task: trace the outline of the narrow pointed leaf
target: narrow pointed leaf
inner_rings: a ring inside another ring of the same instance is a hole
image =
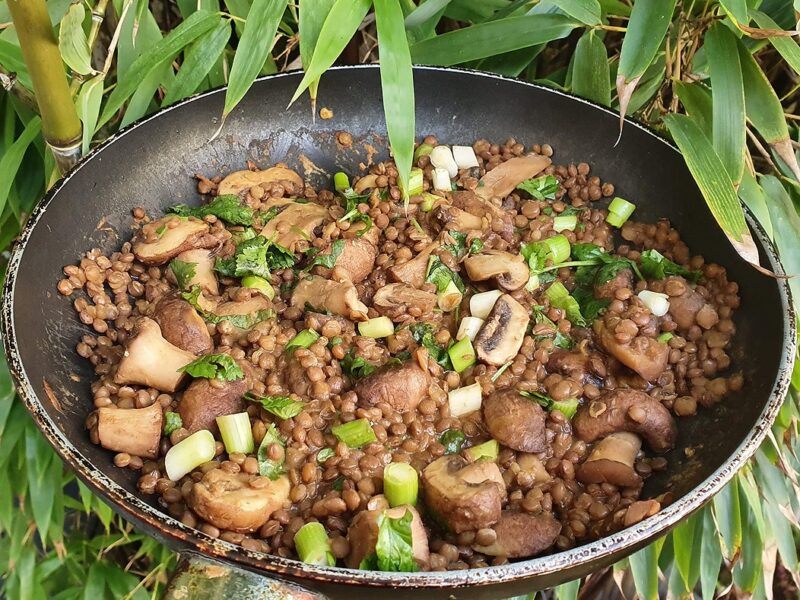
[[[436,24],[439,22],[451,0],[426,0],[405,18],[405,25],[410,43],[414,43],[430,37],[435,33]]]
[[[28,89],[32,89],[32,83],[19,46],[0,38],[0,63],[8,72],[15,73],[20,83]]]
[[[733,182],[710,142],[699,128],[688,116],[672,114],[664,117],[664,121],[683,155],[686,162],[712,213],[729,240],[741,257],[760,269],[758,251],[744,219],[743,211],[736,194]]]
[[[587,25],[599,25],[601,21],[601,8],[598,0],[550,0],[551,3],[556,6],[570,16]]]
[[[635,553],[629,557],[629,562],[637,593],[641,600],[658,600],[658,551],[657,544],[653,543]]]
[[[774,36],[769,38],[770,42],[781,55],[788,64],[794,69],[795,73],[800,74],[800,46],[793,37],[781,36]],[[757,24],[763,29],[776,30],[782,29],[774,20],[766,14],[757,10],[753,10],[749,12]]]
[[[773,176],[760,176],[759,181],[766,195],[770,217],[774,230],[774,237],[783,265],[788,275],[795,275],[788,280],[795,299],[800,298],[800,269],[800,246],[797,242],[797,233],[800,229],[800,216],[797,212],[788,193],[779,180]]]
[[[711,94],[701,83],[689,83],[676,81],[673,85],[673,89],[677,94],[686,112],[695,122],[708,138],[711,139],[713,135],[713,107]]]
[[[411,49],[411,55],[414,63],[449,66],[487,57],[564,38],[580,24],[567,16],[553,14],[535,14],[502,19],[488,22],[442,34],[414,44]]]
[[[715,525],[712,512],[710,507],[703,511],[702,538],[702,546],[700,556],[700,584],[702,593],[701,597],[711,599],[715,597],[716,587],[722,561],[722,555],[720,544],[719,534]]]
[[[30,120],[21,134],[0,158],[0,173],[2,173],[2,177],[0,177],[0,212],[1,214],[8,200],[10,190],[28,147],[41,132],[41,119],[37,116]]]
[[[716,22],[706,33],[705,42],[706,53],[711,77],[713,105],[713,140],[714,148],[735,185],[740,182],[744,165],[744,156],[746,147],[745,132],[746,121],[744,88],[741,69],[734,34],[720,22]]]
[[[743,513],[742,518],[743,527],[742,550],[740,558],[734,566],[732,571],[734,583],[745,593],[752,593],[761,578],[763,566],[762,560],[764,547],[764,540],[759,534],[752,515],[749,509],[749,504],[742,504]]]
[[[713,498],[713,514],[723,542],[723,554],[729,560],[733,560],[740,553],[742,541],[742,526],[738,481],[734,479],[729,483]]]
[[[555,596],[556,600],[576,600],[581,584],[581,580],[577,579],[560,585],[554,588]]]
[[[576,94],[594,101],[605,106],[609,106],[611,101],[608,58],[605,46],[595,30],[588,29],[581,37],[577,44],[574,55],[574,62],[572,76],[572,91]]]
[[[278,26],[286,8],[287,0],[254,0],[248,14],[231,68],[228,88],[226,93],[223,118],[227,116],[242,99],[264,66],[273,45]]]
[[[766,232],[769,237],[773,238],[773,229],[766,198],[763,190],[748,169],[745,169],[741,183],[738,190],[739,197],[744,202],[754,215]]]
[[[719,3],[727,15],[733,19],[736,24],[746,25],[749,23],[748,14],[748,8],[746,0],[719,0]]]
[[[86,154],[90,148],[90,144],[94,134],[101,106],[104,89],[104,76],[101,74],[83,83],[77,98],[77,111],[82,123],[82,154]]]
[[[70,5],[60,24],[59,37],[59,48],[62,58],[71,70],[82,75],[86,75],[93,72],[87,37],[83,28],[83,23],[85,16],[85,9],[82,3],[78,2]]]
[[[686,589],[691,589],[689,578],[693,555],[693,547],[695,536],[695,528],[698,521],[693,517],[688,519],[675,528],[672,534],[675,566],[684,584]]]
[[[322,27],[336,0],[300,0],[298,7],[299,14],[298,29],[301,61],[304,69],[308,69]],[[315,113],[315,103],[319,82],[318,78],[309,85],[309,92],[312,99],[312,113]]]
[[[788,566],[790,571],[794,571],[798,563],[798,557],[792,533],[794,529],[792,525],[774,503],[768,501],[764,503],[764,510],[767,524],[772,533],[775,538],[783,564]]]

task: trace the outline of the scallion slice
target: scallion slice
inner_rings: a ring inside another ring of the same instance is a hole
[[[553,227],[554,231],[559,232],[566,231],[564,230],[574,231],[577,226],[578,220],[577,221],[577,215],[572,215],[562,216],[558,216],[553,219]]]
[[[275,297],[275,293],[274,289],[269,281],[262,277],[254,275],[244,276],[241,282],[243,288],[255,289],[271,300]]]
[[[291,339],[286,345],[285,350],[288,352],[293,349],[298,348],[309,348],[321,335],[315,331],[310,329],[307,329],[300,332]]]
[[[366,418],[363,418],[332,427],[331,431],[336,438],[351,448],[359,448],[367,444],[377,441],[377,439],[370,423]]]
[[[240,453],[247,454],[253,452],[254,448],[254,443],[249,416],[247,412],[235,413],[237,414],[225,415],[216,417],[216,421],[226,450],[228,454],[235,453]]]
[[[482,391],[479,383],[470,385],[448,391],[448,402],[451,415],[457,417],[479,410],[480,410],[482,402]]]
[[[437,201],[442,200],[441,197],[426,191],[423,195],[423,200],[420,206],[421,210],[425,212],[430,212],[434,207]]]
[[[330,541],[323,525],[318,522],[308,522],[295,533],[294,542],[298,555],[302,562],[315,565],[324,566],[335,566],[335,558],[331,550]]]
[[[408,195],[412,196],[420,194],[423,192],[423,173],[422,169],[418,168],[412,168],[409,175],[408,191]]]
[[[459,373],[476,363],[476,354],[469,337],[464,337],[449,348],[448,351],[454,370]]]
[[[657,341],[663,343],[668,343],[674,336],[674,334],[670,332],[666,332],[664,333],[663,333],[657,337]]]
[[[635,205],[619,197],[615,197],[609,205],[608,209],[609,213],[606,219],[606,222],[615,227],[621,227],[628,219],[635,210]]]
[[[569,296],[569,292],[568,291],[561,281],[557,280],[552,283],[552,284],[545,292],[545,296],[550,300],[551,304]]]
[[[492,439],[477,446],[474,446],[466,450],[466,453],[470,455],[475,461],[482,459],[497,460],[499,453],[499,445],[497,441]]]
[[[485,322],[483,319],[473,316],[467,316],[462,319],[456,335],[456,340],[461,340],[467,337],[470,341],[474,341],[475,338]]]
[[[560,234],[539,242],[546,247],[548,251],[547,257],[550,258],[554,265],[564,262],[570,257],[571,247],[568,239],[564,235]]]
[[[474,317],[486,320],[497,300],[501,296],[503,292],[499,290],[490,290],[490,291],[474,294],[470,299],[470,314]]]
[[[433,146],[425,143],[422,143],[416,147],[414,151],[413,158],[414,162],[418,161],[419,157],[430,155],[433,149]]]
[[[350,184],[348,176],[343,172],[337,172],[334,176],[334,187],[337,192],[342,192],[350,188]]]
[[[453,280],[450,280],[445,289],[437,294],[437,304],[440,309],[445,312],[449,312],[455,309],[461,302],[463,295]]]
[[[585,326],[586,322],[581,312],[580,306],[575,298],[569,295],[568,291],[560,281],[556,280],[545,292],[545,296],[549,299],[552,306],[559,309],[563,310],[568,320],[572,323],[579,326]]]
[[[216,453],[216,443],[210,431],[206,430],[200,430],[189,436],[169,449],[164,460],[167,477],[174,482],[179,480],[198,466],[212,460]]]
[[[391,507],[403,505],[415,505],[417,500],[418,492],[418,476],[417,472],[410,464],[404,463],[391,463],[384,468],[383,483],[383,488],[384,494]]]
[[[394,333],[394,325],[390,318],[385,316],[382,316],[367,320],[358,324],[358,329],[361,336],[373,338],[382,338],[390,336]]]

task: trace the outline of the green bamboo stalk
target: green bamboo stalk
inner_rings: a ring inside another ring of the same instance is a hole
[[[8,5],[33,86],[34,92],[42,119],[43,134],[56,159],[62,173],[75,164],[80,157],[81,125],[72,98],[58,47],[49,18],[45,0],[8,0]]]

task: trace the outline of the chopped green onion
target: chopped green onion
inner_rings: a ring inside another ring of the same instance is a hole
[[[476,354],[469,337],[464,337],[449,348],[448,351],[454,370],[459,373],[476,363]]]
[[[482,402],[482,391],[479,383],[470,385],[448,391],[448,402],[451,416],[457,417],[480,410]]]
[[[484,319],[472,316],[466,316],[461,321],[456,336],[456,340],[460,340],[466,338],[473,342],[481,328],[485,323]]]
[[[164,423],[163,428],[164,435],[169,435],[175,431],[183,426],[181,417],[179,413],[175,412],[168,411],[163,414],[164,419]]]
[[[576,299],[572,297],[562,283],[557,279],[545,292],[545,296],[549,299],[552,306],[559,309],[563,310],[568,320],[572,323],[578,326],[585,326],[586,322],[581,312],[580,306]]]
[[[666,333],[663,333],[657,337],[657,341],[661,343],[667,343],[674,337],[673,333],[669,332],[664,332]]]
[[[195,468],[213,459],[216,454],[216,443],[210,431],[201,429],[170,448],[164,459],[165,469],[168,478],[173,481],[178,481]]]
[[[474,294],[470,299],[470,314],[474,317],[486,320],[497,300],[503,293],[501,290],[491,290],[490,291]]]
[[[560,234],[539,242],[547,248],[547,258],[550,258],[554,264],[558,264],[564,262],[570,257],[571,247],[568,239],[563,235]]]
[[[433,149],[433,146],[428,144],[423,143],[416,147],[417,148],[414,150],[413,159],[415,163],[420,157],[430,155]]]
[[[525,286],[525,290],[529,292],[533,292],[540,287],[540,279],[538,275],[532,273],[529,277],[529,279]]]
[[[275,297],[275,292],[270,282],[264,278],[254,275],[250,275],[243,278],[241,282],[243,288],[255,289],[271,300]]]
[[[445,289],[437,294],[437,304],[440,309],[445,312],[449,312],[455,309],[461,302],[463,295],[453,280],[449,280]]]
[[[384,495],[388,501],[391,507],[406,505],[416,505],[418,490],[418,476],[417,472],[410,464],[404,463],[391,463],[384,468],[383,483],[383,487]]]
[[[336,561],[331,549],[330,541],[323,525],[318,522],[309,522],[302,526],[295,535],[294,542],[298,555],[302,562],[315,565],[324,566],[334,566]]]
[[[499,445],[497,441],[492,439],[477,446],[474,446],[466,450],[466,453],[470,455],[475,461],[482,459],[497,460],[499,453]]]
[[[331,448],[326,447],[318,451],[317,456],[316,454],[316,459],[319,464],[323,464],[329,459],[335,456],[335,451]]]
[[[557,280],[545,291],[545,296],[550,300],[551,304],[569,296],[569,292],[568,291],[561,281]]]
[[[553,219],[553,229],[557,232],[561,232],[567,230],[574,231],[577,226],[578,221],[577,219],[577,215],[573,214],[573,215],[562,216],[558,216]]]
[[[351,448],[359,448],[367,444],[377,441],[377,439],[370,423],[366,418],[363,418],[343,424],[335,426],[331,429],[334,436],[340,441],[344,443]]]
[[[576,413],[579,406],[579,400],[576,398],[569,398],[567,399],[553,402],[549,410],[557,410],[563,414],[566,418],[571,419]]]
[[[431,211],[435,205],[435,203],[442,199],[441,197],[431,193],[425,192],[423,195],[423,201],[420,206],[422,211],[427,212]]]
[[[628,219],[635,210],[635,205],[619,197],[615,197],[609,205],[608,209],[609,213],[606,219],[606,222],[615,227],[621,227]]]
[[[342,192],[350,188],[350,184],[348,176],[343,172],[337,172],[334,176],[334,186],[336,191]]]
[[[254,451],[254,443],[249,416],[247,412],[238,413],[216,417],[216,420],[227,454],[237,453],[248,454]]]
[[[361,336],[373,338],[382,338],[390,336],[394,333],[394,325],[389,317],[383,316],[367,320],[358,324],[358,329]]]
[[[512,363],[513,362],[509,361],[502,365],[491,378],[491,381],[494,382],[507,370]]]
[[[295,348],[309,348],[321,335],[315,331],[310,329],[307,329],[300,332],[291,339],[286,345],[285,350],[288,352]]]
[[[411,196],[417,195],[423,193],[423,171],[419,168],[412,168],[409,175],[408,190],[408,195]]]

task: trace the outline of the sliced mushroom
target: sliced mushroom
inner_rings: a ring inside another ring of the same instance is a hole
[[[153,318],[160,327],[162,336],[169,342],[177,347],[196,355],[200,355],[210,352],[213,348],[213,342],[204,320],[191,305],[176,294],[167,294],[156,304]]]
[[[519,452],[518,451],[516,461],[522,471],[526,472],[532,476],[534,484],[539,483],[543,483],[550,480],[551,476],[547,471],[542,461],[535,454]]]
[[[573,350],[555,349],[550,356],[546,366],[548,372],[557,372],[580,383],[588,383],[601,384],[603,379],[607,374],[607,368],[603,355],[596,352],[586,352],[579,350]]]
[[[561,530],[561,524],[549,513],[532,514],[520,512],[504,511],[499,520],[493,527],[496,534],[495,542],[489,546],[473,545],[474,550],[492,556],[500,556],[508,558],[522,558],[534,556],[547,550],[554,544]]]
[[[358,283],[366,279],[373,270],[377,252],[376,246],[366,239],[358,237],[344,240],[344,245],[342,251],[335,264],[337,269],[345,273],[348,279],[354,283]]]
[[[295,171],[281,166],[275,166],[264,170],[256,171],[245,170],[233,172],[224,178],[218,185],[218,195],[227,195],[229,194],[238,195],[257,185],[263,186],[275,182],[290,182],[295,188],[291,191],[296,194],[303,190],[303,180]]]
[[[670,349],[668,345],[659,342],[654,338],[639,335],[626,344],[618,342],[613,332],[608,329],[603,319],[596,319],[593,328],[605,350],[623,364],[637,373],[644,379],[650,382],[657,380],[667,367]]]
[[[245,410],[244,402],[241,397],[250,389],[253,373],[252,369],[246,361],[237,361],[245,374],[245,378],[231,381],[201,378],[194,379],[183,393],[176,410],[180,414],[183,426],[191,433],[204,429],[214,432],[218,430],[216,422],[217,417],[241,412]]]
[[[576,474],[579,481],[586,483],[608,483],[618,486],[629,487],[638,486],[641,482],[641,478],[636,472],[634,468],[635,459],[641,447],[641,440],[637,435],[627,432],[616,432],[604,438],[595,445],[586,461],[580,466]]]
[[[358,513],[353,518],[347,533],[350,548],[350,552],[344,563],[351,568],[358,568],[362,560],[374,552],[378,537],[379,529],[378,520],[381,515],[394,519],[402,518],[408,510],[412,513],[411,528],[411,543],[413,556],[420,568],[424,569],[428,567],[430,554],[429,552],[428,539],[421,517],[415,508],[409,505],[403,505],[383,510],[365,510]]]
[[[625,431],[641,435],[655,452],[663,452],[673,447],[677,435],[675,422],[669,411],[657,400],[643,392],[631,389],[617,389],[604,393],[596,399],[580,407],[573,421],[573,430],[580,439],[588,443],[620,431]]]
[[[192,249],[181,253],[174,258],[187,263],[193,263],[195,266],[194,276],[187,283],[188,288],[196,284],[213,296],[219,295],[219,286],[214,268],[215,260],[214,256],[207,249]]]
[[[506,498],[505,484],[497,464],[486,460],[470,463],[461,455],[446,455],[429,464],[424,470],[422,476],[425,498],[427,506],[437,519],[455,533],[470,531],[492,526],[500,519],[502,504]]]
[[[135,324],[132,334],[126,341],[125,350],[114,377],[114,382],[118,384],[137,384],[152,387],[165,392],[174,392],[186,375],[178,370],[196,359],[195,355],[172,344],[164,338],[156,321],[143,316]]]
[[[156,221],[144,225],[134,238],[133,245],[133,253],[139,261],[149,266],[163,264],[185,251],[194,248],[210,248],[218,245],[218,240],[213,236],[209,234],[209,225],[203,221],[192,217],[180,217],[173,215],[168,215]]]
[[[513,359],[520,350],[529,322],[528,312],[514,298],[507,294],[503,294],[496,301],[485,323],[476,336],[475,343],[476,352],[479,360],[491,365],[500,366]]]
[[[357,321],[367,320],[368,307],[362,303],[358,297],[358,293],[352,282],[336,282],[320,277],[309,277],[304,279],[296,286],[291,298],[291,306],[303,308],[309,306],[314,309],[327,311]]]
[[[483,411],[484,421],[491,436],[504,445],[515,450],[532,453],[544,451],[547,447],[547,440],[545,423],[546,417],[544,410],[538,403],[522,397],[515,389],[505,389],[489,395],[483,402]]]
[[[529,280],[529,269],[522,256],[500,251],[494,251],[490,250],[482,254],[468,257],[464,261],[467,274],[472,281],[484,281],[492,278],[496,278],[498,286],[510,292],[522,288]]]
[[[438,248],[439,244],[435,242],[430,244],[417,253],[415,257],[408,261],[399,265],[395,265],[388,269],[389,277],[395,282],[408,284],[416,288],[421,288],[425,282],[425,280],[429,258],[432,252]]]
[[[712,326],[718,319],[716,312],[712,306],[708,305],[702,295],[691,288],[687,282],[682,278],[674,278],[683,282],[685,286],[685,290],[682,295],[670,297],[669,302],[669,314],[678,326],[679,330],[686,331],[698,322],[703,322]],[[712,310],[715,318],[712,323],[708,322],[702,317],[711,314]]]
[[[204,520],[218,528],[243,533],[249,533],[259,528],[270,518],[273,513],[288,504],[291,485],[288,477],[284,475],[275,480],[270,480],[260,477],[243,473],[230,473],[222,469],[212,469],[203,476],[202,480],[194,484],[187,498],[187,504]]]
[[[617,291],[624,288],[633,289],[633,273],[631,269],[626,268],[619,271],[616,275],[606,282],[600,285],[594,285],[593,291],[596,298],[602,299],[613,300]]]
[[[315,229],[321,225],[328,214],[328,209],[312,202],[302,204],[294,202],[288,204],[280,213],[269,221],[261,231],[261,235],[291,252],[295,252],[300,242],[307,242],[311,240]]]
[[[550,165],[552,161],[548,158],[537,154],[529,154],[525,156],[512,158],[499,164],[484,175],[475,191],[480,196],[487,200],[496,197],[503,198],[512,192],[519,183],[536,175]]]
[[[400,365],[395,364],[382,367],[369,376],[358,382],[355,389],[360,405],[366,407],[376,406],[385,402],[400,412],[413,411],[427,395],[431,380],[428,371],[420,367],[416,360],[412,359]]]
[[[97,419],[97,432],[100,445],[106,449],[135,456],[154,459],[158,457],[159,447],[162,430],[163,412],[159,402],[155,402],[148,407],[139,409],[100,408],[96,411]]]
[[[514,234],[514,225],[511,216],[501,208],[493,204],[491,200],[480,196],[476,192],[465,190],[451,193],[453,206],[470,214],[486,220],[486,224],[480,228],[488,233],[488,230],[497,232],[506,242],[511,242]]]
[[[421,319],[430,314],[436,308],[437,296],[430,292],[424,291],[402,283],[392,283],[379,288],[374,294],[372,305],[380,314],[390,317],[394,322],[405,322],[415,319],[407,310],[412,307],[416,307],[419,311],[417,318]]]
[[[227,317],[229,321],[234,327],[235,332],[240,338],[248,332],[259,322],[273,314],[272,310],[273,306],[270,300],[260,294],[256,294],[245,300],[224,302],[216,305],[212,312],[218,317]]]
[[[443,204],[436,211],[435,215],[440,224],[447,229],[453,229],[461,232],[465,232],[483,229],[483,221],[482,217],[468,212],[455,206]]]
[[[625,513],[623,523],[626,528],[645,519],[656,514],[661,508],[660,504],[657,500],[651,499],[633,502],[627,509]]]

